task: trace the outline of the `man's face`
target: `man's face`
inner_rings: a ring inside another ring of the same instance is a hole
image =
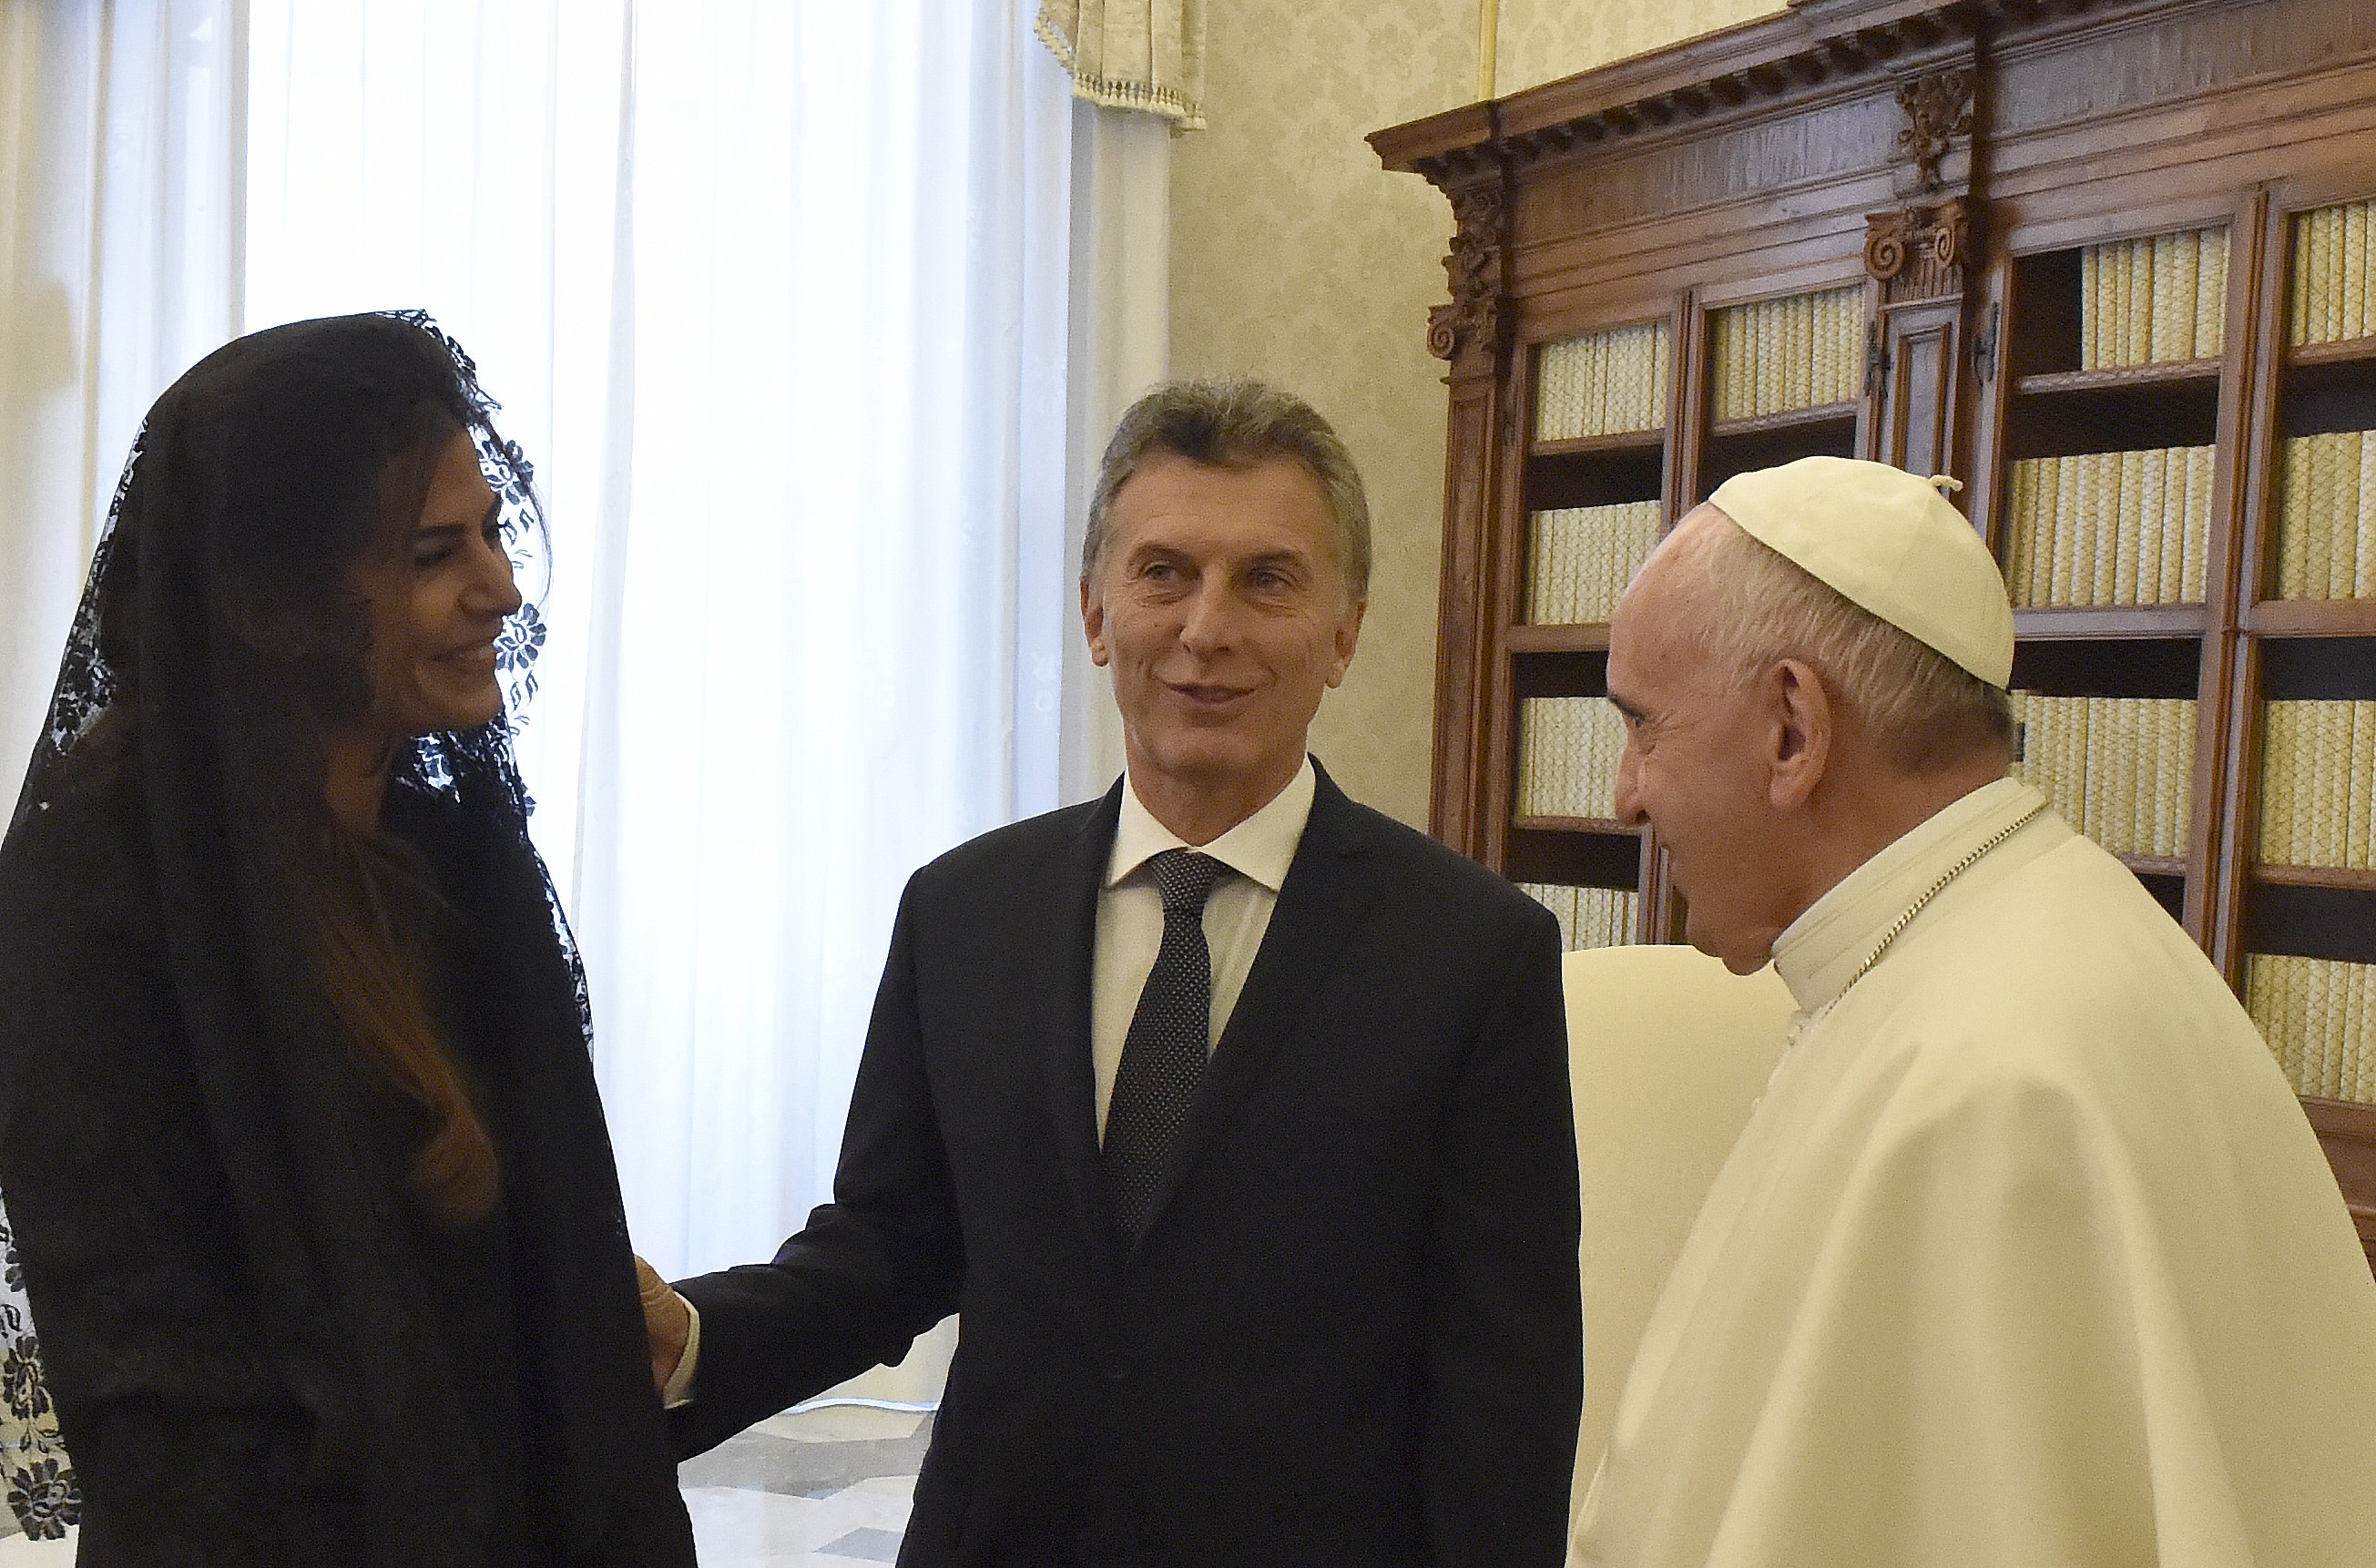
[[[1775,939],[1796,916],[1780,847],[1786,828],[1771,802],[1768,758],[1779,719],[1707,647],[1695,580],[1702,570],[1687,531],[1721,520],[1708,514],[1685,520],[1625,595],[1612,619],[1608,672],[1609,697],[1625,718],[1626,742],[1618,776],[1615,808],[1621,821],[1653,826],[1668,853],[1675,885],[1687,901],[1686,940],[1742,975],[1765,964]]]
[[[1307,730],[1325,690],[1339,684],[1354,653],[1363,606],[1348,602],[1328,498],[1318,479],[1299,462],[1279,458],[1244,469],[1219,469],[1164,454],[1140,467],[1112,498],[1108,542],[1095,576],[1083,584],[1084,624],[1093,661],[1111,667],[1134,779],[1192,800],[1258,805],[1288,782],[1304,756]]]

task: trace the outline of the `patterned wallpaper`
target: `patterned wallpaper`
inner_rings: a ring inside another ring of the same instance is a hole
[[[1175,141],[1172,177],[1171,369],[1175,375],[1254,374],[1297,390],[1328,416],[1347,439],[1370,487],[1378,557],[1363,639],[1347,683],[1323,705],[1313,748],[1353,796],[1420,826],[1426,822],[1432,750],[1436,595],[1441,547],[1445,401],[1442,365],[1424,350],[1427,310],[1448,296],[1441,262],[1452,227],[1443,198],[1417,177],[1384,173],[1362,138],[1368,132],[1467,101],[1476,90],[1479,0],[1367,0],[1330,6],[1304,0],[1217,0],[1208,9],[1206,129]],[[1505,92],[1779,8],[1762,0],[1502,0],[1499,87]]]
[[[1500,0],[1495,89],[1503,95],[1786,9],[1779,0]]]

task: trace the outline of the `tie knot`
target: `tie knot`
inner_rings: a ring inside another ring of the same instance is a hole
[[[1185,849],[1161,852],[1147,863],[1158,885],[1167,916],[1186,913],[1200,913],[1219,874],[1225,868],[1217,859]]]

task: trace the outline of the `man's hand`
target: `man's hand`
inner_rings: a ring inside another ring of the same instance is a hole
[[[688,1306],[647,1262],[637,1254],[635,1259],[648,1343],[652,1380],[656,1392],[664,1392],[684,1352],[691,1323]]]

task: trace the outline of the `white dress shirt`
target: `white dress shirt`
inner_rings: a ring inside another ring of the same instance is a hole
[[[1210,1045],[1218,1045],[1267,930],[1277,897],[1300,845],[1316,791],[1315,771],[1308,756],[1289,782],[1253,814],[1204,846],[1190,846],[1150,814],[1126,778],[1116,833],[1098,905],[1091,986],[1091,1041],[1100,1134],[1131,1020],[1160,945],[1163,925],[1162,897],[1146,863],[1162,851],[1190,847],[1222,862],[1230,871],[1217,881],[1205,907],[1204,924],[1211,962]]]

